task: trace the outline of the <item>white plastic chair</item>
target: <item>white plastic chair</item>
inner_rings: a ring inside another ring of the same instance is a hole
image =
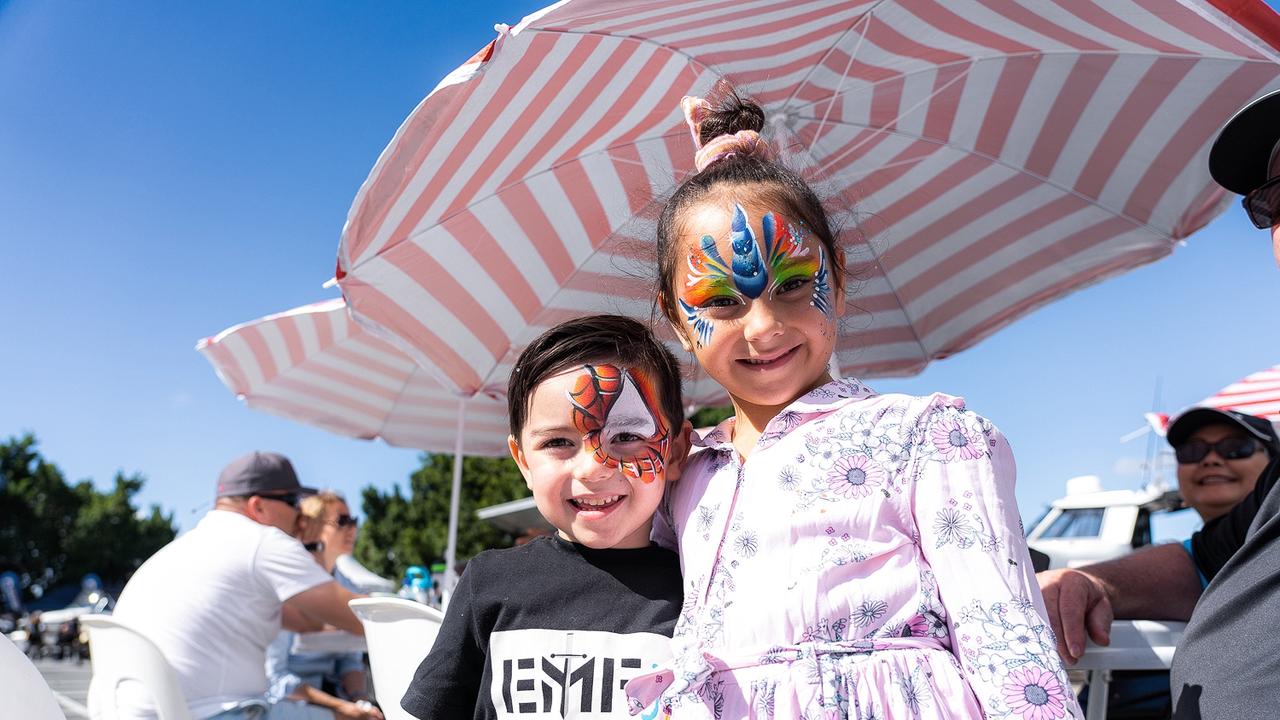
[[[1112,670],[1148,670],[1169,669],[1177,645],[1186,627],[1186,622],[1143,620],[1119,620],[1112,623],[1110,634],[1110,645],[1104,647],[1089,642],[1083,655],[1073,669],[1087,670],[1089,687],[1087,720],[1106,720],[1108,691]]]
[[[3,698],[5,717],[11,711],[14,717],[29,718],[33,720],[65,720],[65,716],[52,692],[39,672],[27,657],[6,637],[0,634],[0,694]]]
[[[133,681],[139,683],[150,697],[159,720],[191,720],[191,716],[176,673],[154,643],[126,624],[109,615],[85,615],[80,618],[81,626],[89,630],[91,659],[93,674],[89,689],[88,706],[91,720],[106,720],[117,717],[117,692],[121,683]]]
[[[433,645],[444,617],[441,611],[411,600],[391,597],[370,597],[351,600],[349,605],[364,627],[374,691],[386,720],[416,720],[400,707],[400,703],[418,667]]]

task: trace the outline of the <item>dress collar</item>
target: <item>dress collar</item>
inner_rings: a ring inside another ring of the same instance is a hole
[[[789,404],[768,423],[757,444],[757,449],[767,448],[794,429],[814,417],[830,413],[850,403],[872,397],[878,394],[855,378],[842,378],[829,382],[814,389]],[[698,448],[714,449],[718,451],[734,451],[732,441],[736,418],[731,416],[701,435],[695,432],[692,444]]]

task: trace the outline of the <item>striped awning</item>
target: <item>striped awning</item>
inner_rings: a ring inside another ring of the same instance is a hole
[[[452,452],[455,448],[458,414],[462,406],[459,397],[439,384],[402,351],[364,330],[351,320],[343,300],[337,299],[305,306],[238,325],[199,342],[196,347],[209,361],[225,385],[250,407],[350,437],[366,439],[381,438],[390,445],[436,452]],[[480,395],[465,400],[464,448],[467,455],[505,456],[508,431],[505,401]]]
[[[844,228],[854,282],[836,359],[847,375],[906,375],[966,348],[1033,309],[1082,287],[1157,259],[1224,209],[1229,199],[1207,174],[1207,150],[1221,124],[1246,101],[1280,86],[1280,20],[1262,0],[947,0],[711,0],[567,0],[527,17],[446,78],[409,116],[378,160],[350,209],[338,252],[337,279],[357,319],[395,342],[463,395],[501,390],[516,354],[537,334],[562,319],[593,312],[615,312],[651,317],[653,220],[664,199],[692,169],[692,148],[677,105],[682,95],[704,95],[722,79],[760,102],[767,113],[767,133],[797,168],[814,179]],[[714,383],[694,377],[689,399],[704,404],[722,396]]]
[[[1230,409],[1268,419],[1274,423],[1280,423],[1280,364],[1267,369],[1251,374],[1239,381],[1229,385],[1203,401],[1198,405],[1222,409]]]

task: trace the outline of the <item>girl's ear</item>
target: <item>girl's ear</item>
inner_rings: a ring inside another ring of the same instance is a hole
[[[526,485],[532,489],[529,469],[526,458],[517,440],[514,436],[508,435],[508,447],[511,455],[526,482]]]

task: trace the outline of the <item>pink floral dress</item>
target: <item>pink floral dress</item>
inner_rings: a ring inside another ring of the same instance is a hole
[[[673,662],[627,683],[633,713],[661,710],[675,718],[1016,718],[1027,720],[1082,717],[1062,667],[1027,552],[1014,496],[1014,462],[1006,440],[988,421],[964,409],[963,400],[947,396],[878,395],[853,379],[827,383],[791,404],[769,424],[746,463],[731,446],[732,418],[708,433],[679,481],[671,484],[654,526],[659,543],[679,549],[686,585],[684,606],[675,631]]]

